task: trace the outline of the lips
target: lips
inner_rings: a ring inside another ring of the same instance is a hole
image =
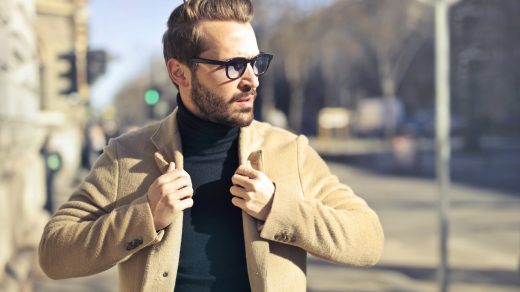
[[[235,95],[232,100],[232,102],[240,102],[238,103],[245,102],[254,101],[255,97],[256,97],[257,93],[255,89],[253,89],[247,92],[243,92],[242,94]]]
[[[244,97],[237,100],[237,102],[248,102],[254,100],[255,96],[253,95],[249,95],[251,96]]]

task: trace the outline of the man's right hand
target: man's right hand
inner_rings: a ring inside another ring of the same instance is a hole
[[[147,197],[152,213],[156,231],[161,230],[168,226],[172,223],[175,214],[181,212],[185,209],[193,206],[193,191],[191,179],[188,173],[181,169],[175,169],[175,163],[171,162],[166,173],[157,178],[148,189]]]

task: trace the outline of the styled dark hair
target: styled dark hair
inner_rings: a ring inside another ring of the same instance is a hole
[[[166,64],[170,58],[174,58],[185,64],[189,64],[190,58],[199,56],[208,47],[204,42],[204,37],[199,27],[200,21],[234,21],[243,23],[247,23],[251,22],[254,13],[253,6],[250,0],[185,0],[184,3],[177,7],[170,15],[167,25],[167,30],[163,36],[163,53]]]

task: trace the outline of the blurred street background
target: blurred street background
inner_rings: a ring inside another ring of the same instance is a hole
[[[450,2],[448,18],[450,51],[447,60],[451,68],[448,85],[451,89],[449,128],[450,137],[448,235],[447,239],[448,285],[450,291],[520,291],[520,33],[520,0],[256,0],[254,25],[260,49],[275,56],[268,73],[263,77],[255,109],[255,118],[306,136],[341,181],[349,185],[374,208],[381,218],[386,238],[385,252],[380,263],[371,269],[338,266],[310,257],[308,271],[308,291],[439,291],[438,272],[441,263],[439,214],[440,190],[436,170],[436,65],[435,2]],[[65,0],[0,0],[0,246],[0,291],[117,291],[117,270],[113,269],[92,277],[55,281],[48,279],[38,267],[37,248],[41,233],[49,217],[68,197],[85,176],[108,140],[168,115],[175,108],[177,91],[169,80],[162,57],[161,39],[169,13],[183,1]]]

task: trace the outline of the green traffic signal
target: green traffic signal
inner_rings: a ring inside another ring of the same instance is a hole
[[[50,170],[55,171],[57,171],[61,169],[61,159],[59,155],[55,154],[50,154],[47,158],[46,160],[47,166]]]
[[[153,88],[151,89],[146,90],[144,97],[145,103],[149,106],[153,106],[157,104],[160,100],[160,94],[158,90]]]

